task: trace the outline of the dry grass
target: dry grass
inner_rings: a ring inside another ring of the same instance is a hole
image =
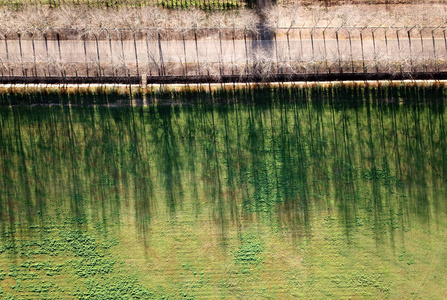
[[[2,31],[9,30],[15,31],[19,30],[23,31],[32,29],[36,29],[45,31],[52,28],[82,29],[99,30],[118,28],[126,28],[130,29],[141,28],[162,28],[169,29],[173,28],[210,27],[251,27],[258,22],[255,12],[251,10],[225,11],[217,12],[209,14],[201,10],[194,9],[186,10],[170,10],[154,7],[132,8],[125,8],[118,10],[111,9],[107,10],[101,9],[89,8],[85,6],[77,6],[65,5],[55,9],[51,9],[45,6],[36,7],[26,7],[25,9],[17,11],[8,8],[0,10],[0,27]]]
[[[373,26],[395,26],[399,27],[419,25],[420,26],[437,26],[446,23],[447,3],[441,3],[428,6],[420,4],[398,4],[390,6],[382,5],[354,5],[350,4],[327,7],[317,6],[305,6],[299,3],[296,3],[285,6],[277,5],[268,10],[267,15],[269,24],[274,27],[278,26],[283,27],[295,26],[299,27],[306,26],[319,26],[323,27],[328,26],[338,27],[343,26],[354,26],[358,27]]]
[[[52,28],[60,28],[101,30],[117,28],[163,28],[172,29],[197,27],[244,28],[256,28],[260,22],[259,16],[254,10],[246,9],[227,11],[206,12],[202,10],[193,9],[185,10],[171,10],[154,7],[111,9],[106,9],[91,8],[83,5],[75,6],[66,4],[54,9],[44,6],[27,6],[20,10],[5,8],[0,9],[0,31],[21,31],[32,30],[47,31]],[[359,27],[370,26],[437,26],[447,23],[447,3],[441,3],[429,5],[415,4],[378,5],[350,4],[326,7],[319,5],[302,5],[299,1],[292,4],[269,6],[260,14],[266,17],[267,24],[273,27],[308,26],[355,26]]]

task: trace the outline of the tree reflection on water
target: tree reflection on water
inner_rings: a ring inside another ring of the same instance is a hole
[[[339,221],[349,242],[352,230],[363,224],[369,225],[377,243],[388,242],[393,245],[397,236],[415,220],[425,223],[438,222],[446,212],[444,197],[447,177],[447,155],[445,113],[442,106],[392,103],[356,99],[362,96],[341,91],[329,93],[322,91],[313,94],[313,101],[288,101],[290,95],[256,104],[245,102],[220,105],[200,105],[133,107],[129,106],[115,107],[100,106],[92,107],[1,107],[0,170],[0,224],[3,237],[14,243],[16,235],[27,236],[27,228],[61,220],[68,216],[81,228],[87,224],[100,223],[108,227],[118,226],[130,216],[145,240],[154,219],[175,219],[178,214],[191,213],[193,219],[205,216],[215,224],[224,246],[228,229],[239,231],[243,223],[261,219],[290,232],[296,237],[311,237],[315,223],[324,215],[334,215]],[[377,92],[374,99],[394,96]],[[336,101],[336,97],[346,97],[345,102]]]

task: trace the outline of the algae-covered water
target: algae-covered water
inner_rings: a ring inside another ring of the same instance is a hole
[[[352,104],[327,101],[271,101],[260,104],[241,101],[212,105],[205,104],[137,106],[12,106],[0,108],[0,297],[12,299],[169,299],[211,299],[216,298],[239,299],[327,299],[342,298],[441,299],[447,295],[447,166],[446,113],[442,104],[399,104],[393,101],[372,102],[363,99]]]

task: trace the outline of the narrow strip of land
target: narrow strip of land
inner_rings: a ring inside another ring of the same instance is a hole
[[[431,37],[413,38],[404,37],[399,39],[391,37],[374,39],[356,36],[348,38],[288,38],[283,36],[272,40],[221,40],[213,38],[192,41],[128,40],[121,41],[107,40],[34,40],[29,39],[0,41],[0,60],[3,64],[1,70],[3,76],[114,76],[137,76],[143,73],[153,76],[208,75],[247,75],[248,70],[256,69],[263,75],[298,73],[388,72],[413,71],[440,72],[446,70],[444,62],[447,58],[446,38]]]

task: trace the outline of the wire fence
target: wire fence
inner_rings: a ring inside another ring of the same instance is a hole
[[[447,50],[446,27],[312,27],[265,28],[261,30],[241,28],[185,28],[176,30],[170,29],[103,29],[94,31],[65,29],[53,29],[49,31],[0,31],[0,76],[5,77],[19,76],[28,77],[108,77],[139,76],[145,73],[148,77],[167,76],[198,76],[218,78],[226,75],[265,78],[278,75],[297,74],[330,74],[363,73],[408,74],[421,72],[430,73],[447,71]]]
[[[83,5],[92,8],[112,8],[117,9],[125,7],[130,8],[135,7],[156,6],[171,9],[184,9],[195,8],[207,10],[219,10],[236,9],[244,7],[252,7],[254,2],[250,0],[4,0],[0,5],[12,8],[19,9],[28,6],[48,6],[51,8],[58,8],[65,5],[71,5],[76,6]]]
[[[29,5],[46,5],[50,7],[55,8],[65,5],[85,5],[89,7],[104,8],[140,7],[149,6],[157,6],[176,9],[177,8],[182,9],[195,7],[204,9],[208,8],[223,9],[231,9],[243,7],[252,7],[256,6],[257,0],[3,0],[0,4],[0,6],[4,6],[20,8]],[[270,2],[275,4],[286,5],[296,4],[298,2],[304,5],[310,5],[319,4],[327,6],[346,4],[406,4],[425,3],[425,0],[299,0],[274,0]],[[435,3],[441,3],[444,1],[440,0],[431,2]]]

